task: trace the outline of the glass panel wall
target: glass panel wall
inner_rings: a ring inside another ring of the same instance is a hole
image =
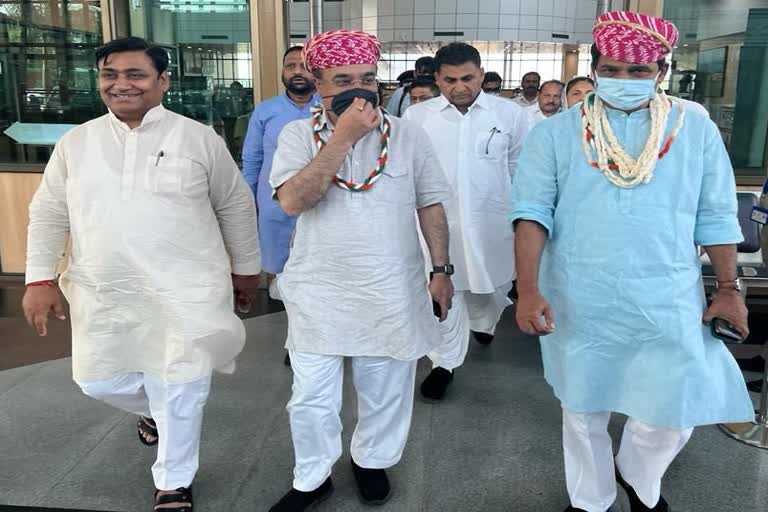
[[[530,71],[537,71],[544,80],[561,79],[564,56],[564,45],[560,43],[534,42],[467,41],[478,49],[485,71],[496,71],[503,79],[503,89],[512,89],[520,86],[522,75]],[[438,49],[446,43],[438,42],[410,42],[406,43],[384,43],[382,47],[382,56],[379,66],[379,76],[382,81],[391,83],[396,81],[398,75],[407,70],[412,70],[416,60],[425,55],[434,55]],[[583,74],[587,74],[589,62],[589,45],[579,45],[580,56],[586,56]],[[578,69],[582,71],[582,59]]]
[[[682,36],[672,56],[672,69],[665,87],[669,93],[704,105],[719,128],[727,147],[738,176],[764,176],[768,167],[766,152],[768,136],[768,0],[665,0],[664,15],[676,23]]]
[[[123,18],[128,20],[127,32],[131,35],[142,37],[167,49],[171,62],[171,87],[166,97],[166,108],[211,126],[224,137],[233,155],[239,160],[249,115],[253,108],[253,91],[252,87],[249,4],[247,0],[132,0],[121,4]]]
[[[105,110],[98,96],[97,77],[93,60],[94,49],[102,44],[101,10],[98,0],[1,0],[0,5],[0,163],[44,163],[48,160],[53,144],[67,128],[103,114]]]

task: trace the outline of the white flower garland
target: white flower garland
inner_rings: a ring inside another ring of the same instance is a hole
[[[682,101],[677,98],[667,96],[662,92],[658,92],[651,101],[649,105],[651,121],[651,129],[643,151],[636,160],[628,155],[616,137],[610,125],[607,114],[607,108],[603,101],[593,93],[582,102],[582,124],[585,133],[582,141],[584,152],[591,165],[599,169],[611,183],[622,188],[631,188],[650,182],[653,177],[657,162],[666,154],[683,125],[685,111]],[[678,104],[679,112],[676,125],[671,134],[662,145],[662,141],[673,104]],[[593,154],[597,156],[593,162]]]

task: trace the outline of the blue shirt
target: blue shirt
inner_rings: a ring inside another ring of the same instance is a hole
[[[410,105],[410,95],[405,92],[405,87],[399,87],[394,91],[387,104],[386,109],[391,115],[398,117],[402,117],[406,110]]]
[[[263,270],[276,274],[281,273],[288,257],[291,239],[295,224],[295,218],[287,215],[273,197],[269,180],[273,157],[277,146],[278,136],[285,125],[294,120],[309,118],[311,107],[322,100],[316,94],[307,104],[301,107],[294,103],[286,93],[263,101],[252,113],[244,143],[242,156],[244,177],[254,193],[259,212],[258,224]]]
[[[543,297],[552,305],[555,331],[540,339],[546,378],[565,407],[581,413],[608,411],[619,412],[652,425],[676,429],[716,423],[752,421],[753,410],[740,369],[722,342],[712,337],[701,319],[706,306],[697,245],[737,244],[742,238],[738,222],[735,183],[731,165],[717,127],[705,115],[686,109],[684,125],[665,156],[658,161],[652,181],[630,189],[618,188],[588,163],[582,145],[581,109],[574,108],[538,123],[524,143],[513,184],[513,220],[535,220],[549,232],[542,257],[539,284]],[[640,154],[650,132],[649,108],[630,113],[608,109],[608,120],[619,142],[634,159]],[[681,111],[676,104],[668,121],[666,136],[671,132]]]

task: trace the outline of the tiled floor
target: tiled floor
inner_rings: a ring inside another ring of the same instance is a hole
[[[395,493],[391,501],[378,510],[386,512],[559,512],[567,505],[560,441],[560,408],[542,377],[538,342],[519,333],[508,310],[492,345],[483,347],[473,343],[465,367],[458,369],[451,394],[443,404],[416,403],[410,438],[403,461],[390,473]],[[71,381],[70,360],[65,359],[0,371],[0,504],[119,512],[148,512],[151,508],[153,450],[137,443],[134,418],[82,395]],[[291,372],[281,363],[287,322],[284,312],[247,319],[248,342],[234,376],[217,376],[206,411],[200,469],[196,482],[196,511],[227,512],[234,510],[264,512],[290,487],[293,458],[285,404],[290,396]],[[765,511],[768,507],[768,453],[730,440],[714,427],[699,428],[666,477],[664,492],[676,512],[720,512]],[[346,451],[333,472],[337,491],[316,512],[346,512],[368,510],[357,500]],[[345,386],[343,419],[345,447],[354,425],[355,398],[349,383]],[[610,430],[617,437],[621,430],[622,417],[615,417]],[[622,493],[615,510],[629,512]],[[425,377],[428,365],[421,361],[418,379]]]

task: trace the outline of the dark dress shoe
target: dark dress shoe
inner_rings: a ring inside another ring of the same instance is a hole
[[[659,502],[652,508],[647,507],[640,499],[634,490],[621,476],[617,469],[616,474],[616,482],[624,489],[628,496],[630,505],[631,512],[670,512],[669,506],[663,496],[660,496]]]
[[[494,340],[494,335],[486,333],[472,331],[473,336],[477,342],[483,345],[488,345]]]
[[[330,476],[321,486],[314,490],[309,492],[304,492],[292,489],[286,494],[274,505],[269,510],[269,512],[302,512],[314,510],[317,505],[328,498],[333,492],[333,486]]]
[[[420,389],[421,395],[424,400],[431,402],[435,402],[443,400],[447,389],[453,378],[453,372],[440,367],[436,367],[432,371],[421,384]]]
[[[368,505],[381,505],[387,502],[391,496],[391,488],[385,469],[369,469],[360,467],[352,460],[352,465],[354,477],[357,484],[359,497],[362,503]]]

